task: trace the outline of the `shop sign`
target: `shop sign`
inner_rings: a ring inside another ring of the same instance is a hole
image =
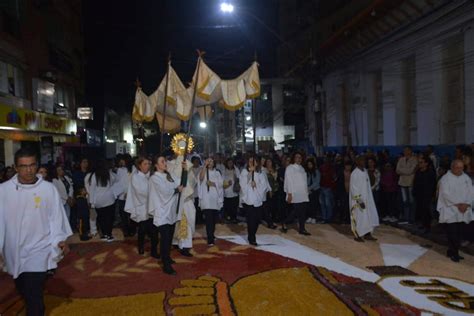
[[[7,106],[0,104],[0,129],[5,128],[12,128],[30,131],[55,133],[62,134],[75,134],[77,128],[75,119],[73,120],[57,116],[24,109]]]

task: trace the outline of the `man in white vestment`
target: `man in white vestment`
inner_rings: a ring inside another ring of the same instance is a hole
[[[27,315],[44,315],[45,308],[43,298],[43,292],[48,270],[57,269],[57,264],[68,251],[65,241],[72,233],[60,196],[53,184],[46,181],[36,175],[38,167],[35,151],[29,148],[23,148],[15,153],[15,166],[17,173],[12,179],[0,185],[0,262],[4,261],[6,272],[13,276],[17,290],[25,300]]]
[[[464,258],[459,255],[459,250],[463,225],[467,224],[473,220],[472,203],[474,199],[474,192],[471,179],[463,172],[464,166],[463,161],[459,160],[454,160],[451,165],[451,170],[446,173],[441,179],[439,183],[439,195],[437,205],[437,210],[440,214],[439,219],[439,223],[445,223],[447,232],[448,242],[448,248],[447,255],[452,261],[457,262]]]
[[[187,171],[187,182],[181,194],[179,205],[179,212],[178,217],[180,220],[175,229],[173,241],[173,245],[177,245],[180,249],[180,253],[185,256],[191,257],[190,249],[192,248],[192,241],[195,230],[196,211],[194,203],[194,194],[196,183],[195,177],[192,171],[192,163],[188,160],[186,160]],[[181,179],[183,168],[183,156],[179,155],[175,159],[168,162],[168,170],[175,179]]]
[[[375,227],[379,225],[379,219],[371,188],[370,180],[366,169],[365,168],[365,158],[359,155],[356,159],[356,167],[353,171],[350,178],[350,206],[351,228],[355,236],[355,240],[362,243],[364,240],[376,240],[371,234]]]

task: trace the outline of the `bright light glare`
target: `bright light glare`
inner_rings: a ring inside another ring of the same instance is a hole
[[[200,127],[204,129],[204,128],[208,127],[207,126],[206,122],[200,122]]]
[[[232,4],[224,2],[225,3],[221,3],[220,8],[222,12],[227,13],[232,13],[234,10],[234,6]]]
[[[249,121],[251,120],[251,116],[246,116],[246,120]]]

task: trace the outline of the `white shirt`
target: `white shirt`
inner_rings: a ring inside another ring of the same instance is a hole
[[[242,203],[256,207],[262,206],[267,193],[271,190],[268,181],[266,174],[262,172],[254,172],[254,180],[256,184],[255,188],[252,187],[252,174],[246,169],[242,169],[239,179],[241,188],[241,199]]]
[[[69,193],[65,185],[61,179],[55,178],[51,181],[56,188],[57,189],[63,203],[63,205],[67,203],[68,198],[72,198],[74,193],[72,180],[67,176],[64,176],[65,182],[66,180],[69,184]]]
[[[149,214],[153,216],[153,222],[155,226],[160,226],[168,224],[172,225],[178,220],[177,207],[178,195],[176,191],[180,183],[170,175],[171,179],[168,179],[168,175],[166,173],[156,172],[150,177],[149,184],[149,191],[148,204]]]
[[[57,268],[57,263],[62,257],[62,253],[58,246],[59,242],[66,240],[72,233],[59,193],[52,184],[40,178],[33,184],[19,184],[16,174],[12,179],[0,185],[0,256],[4,258],[6,271],[16,279],[22,272],[44,272],[48,270]]]
[[[145,174],[141,171],[137,171],[132,174],[131,178],[131,182],[128,189],[124,211],[131,214],[130,218],[138,223],[146,220],[151,217],[148,213],[148,207],[149,181],[150,173]]]
[[[118,197],[116,198],[122,201],[126,199],[126,193],[127,195],[130,180],[130,176],[131,176],[126,167],[121,167],[117,169],[116,178],[115,182],[113,184],[114,195]]]
[[[302,166],[297,164],[292,164],[287,167],[285,171],[284,186],[284,190],[287,194],[288,199],[288,194],[292,194],[292,200],[291,204],[301,203],[305,202],[309,202],[309,199],[307,183],[307,176],[306,172]]]
[[[225,168],[223,175],[223,180],[225,184],[229,182],[230,181],[232,181],[232,184],[228,186],[228,187],[224,189],[224,197],[227,198],[233,198],[238,196],[239,194],[238,192],[234,192],[233,188],[236,181],[237,179],[237,182],[240,174],[239,170],[235,167],[233,169],[229,169]]]
[[[111,205],[115,203],[116,197],[114,193],[113,186],[116,180],[115,175],[111,172],[109,172],[110,178],[106,186],[102,186],[97,183],[97,178],[95,173],[91,173],[87,174],[84,181],[86,189],[89,195],[89,202],[92,208],[103,208]]]
[[[193,173],[195,178],[194,191],[193,198],[197,198],[199,197],[198,190],[198,186],[197,188],[198,183],[197,183],[199,176],[200,171],[202,167],[200,166],[196,168],[194,167],[191,168],[192,172]]]
[[[439,183],[439,194],[437,206],[437,209],[440,214],[439,221],[441,223],[449,223],[462,222],[469,223],[474,219],[471,206],[474,199],[474,192],[471,179],[464,173],[459,176],[454,175],[451,171],[448,171],[441,179]],[[468,204],[469,206],[465,213],[461,213],[455,205],[457,204]]]
[[[199,204],[202,210],[209,209],[216,210],[220,210],[223,205],[224,196],[223,187],[223,179],[220,172],[215,169],[205,172],[204,177],[202,181],[198,177]],[[207,180],[214,182],[216,186],[207,186]]]

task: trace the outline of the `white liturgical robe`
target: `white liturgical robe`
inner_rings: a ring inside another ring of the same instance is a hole
[[[196,210],[194,204],[194,193],[196,186],[196,182],[191,162],[187,160],[186,163],[188,172],[187,175],[187,183],[181,194],[178,219],[179,217],[181,220],[175,232],[173,244],[178,245],[180,249],[187,248],[192,248],[192,240],[195,230],[195,226]],[[182,173],[182,168],[183,156],[178,156],[177,158],[167,163],[168,169],[175,179],[181,179]]]
[[[356,237],[361,237],[372,232],[375,227],[379,225],[379,219],[371,188],[369,177],[367,171],[356,168],[352,173],[350,179],[350,205],[351,227],[353,232]],[[361,203],[365,204],[365,210],[360,207]]]
[[[437,209],[440,214],[439,221],[441,223],[448,223],[463,222],[468,223],[473,220],[473,215],[471,206],[474,199],[474,192],[471,179],[465,174],[458,176],[454,175],[450,170],[441,179],[439,185],[439,195],[437,205]],[[461,213],[455,205],[458,204],[468,204],[469,206],[465,213]]]
[[[172,178],[172,176],[165,173],[156,172],[150,177],[149,186],[149,191],[148,206],[149,212],[153,217],[153,222],[155,226],[160,226],[168,224],[173,225],[178,221],[178,215],[176,211],[177,206],[178,194],[176,191],[180,183],[177,179]]]
[[[132,173],[131,180],[126,197],[126,201],[124,211],[130,213],[130,218],[137,223],[148,220],[151,217],[148,213],[148,204],[149,182],[149,173],[145,174],[141,171],[137,171]]]
[[[251,184],[252,180],[252,173],[245,168],[244,168],[241,173],[239,178],[239,182],[241,187],[241,199],[243,204],[246,204],[251,206],[258,207],[262,206],[265,199],[266,195],[271,189],[268,182],[267,175],[263,172],[254,172],[253,179],[256,185],[254,189]]]
[[[16,175],[12,179],[0,185],[0,256],[4,258],[6,271],[16,279],[22,272],[44,272],[48,270],[57,268],[57,264],[62,257],[62,252],[58,245],[61,241],[65,241],[72,233],[59,193],[52,183],[47,182],[40,178],[33,184],[20,184]]]
[[[202,181],[198,177],[199,203],[201,210],[209,209],[216,210],[220,210],[223,206],[224,197],[223,180],[221,172],[216,169],[214,169],[204,173],[204,178]],[[215,185],[208,188],[207,182],[208,180],[216,184]]]
[[[306,172],[302,166],[297,164],[292,164],[287,167],[285,171],[284,186],[284,190],[288,196],[288,194],[292,194],[292,203],[300,203],[309,202],[308,187],[307,180],[307,176]]]

